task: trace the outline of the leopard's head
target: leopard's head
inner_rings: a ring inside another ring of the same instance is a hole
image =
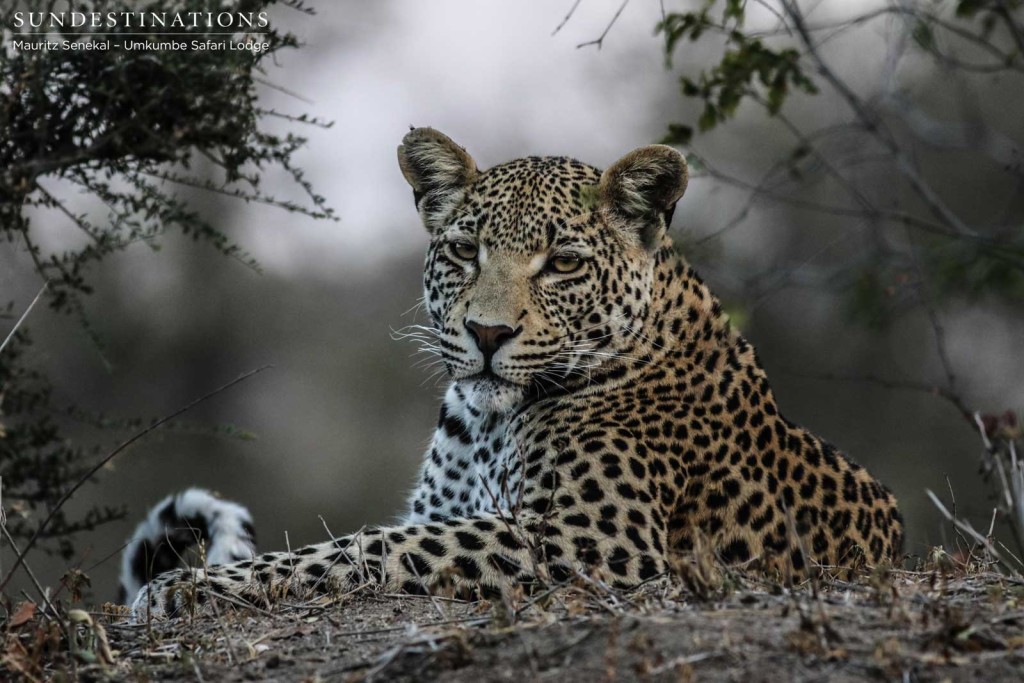
[[[425,304],[432,323],[433,349],[443,360],[447,370],[474,406],[487,411],[512,411],[537,390],[585,385],[595,369],[618,357],[635,342],[651,306],[655,282],[655,252],[664,245],[673,207],[687,188],[686,160],[675,149],[657,144],[636,149],[604,171],[565,157],[526,157],[481,171],[466,150],[432,128],[417,128],[407,134],[398,150],[400,169],[412,187],[417,208],[430,237],[424,273]]]

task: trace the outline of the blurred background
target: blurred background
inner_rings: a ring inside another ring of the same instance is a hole
[[[664,11],[654,2],[628,2],[600,45],[576,46],[599,37],[623,4],[618,0],[584,2],[556,33],[575,2],[431,1],[319,2],[315,19],[281,8],[270,15],[305,41],[303,49],[282,54],[261,96],[269,107],[335,121],[333,128],[301,130],[311,141],[295,160],[341,220],[319,221],[194,190],[190,201],[259,261],[260,273],[175,233],[161,237],[159,252],[142,243],[109,258],[86,305],[99,348],[74,319],[39,308],[31,316],[34,360],[49,371],[63,398],[109,416],[162,417],[253,367],[274,366],[189,412],[185,426],[152,435],[123,455],[70,502],[74,512],[105,502],[128,505],[128,520],[104,526],[77,541],[97,599],[114,597],[119,549],[149,505],[188,485],[208,487],[250,506],[263,549],[292,548],[367,525],[387,523],[401,512],[435,421],[444,382],[415,367],[411,342],[393,340],[391,331],[419,321],[411,311],[421,293],[421,258],[426,239],[395,158],[395,148],[410,126],[434,126],[465,146],[482,168],[527,154],[566,154],[603,168],[631,149],[664,138],[669,122],[694,122],[702,109],[679,95],[679,75],[719,59],[713,46],[696,43],[678,51],[670,68],[654,30]],[[848,377],[874,376],[903,382],[940,385],[946,380],[927,311],[909,308],[883,325],[865,325],[849,307],[849,281],[831,276],[864,246],[865,232],[845,219],[783,203],[756,202],[740,217],[750,192],[724,182],[698,165],[672,226],[691,259],[758,349],[785,414],[842,448],[896,491],[907,519],[908,553],[920,555],[950,538],[924,491],[930,488],[948,499],[951,482],[959,512],[985,528],[993,506],[978,475],[980,440],[951,405],[928,392],[890,388]],[[994,412],[1024,405],[1023,320],[1019,308],[983,298],[949,299],[937,312],[959,392],[973,407]],[[784,126],[754,108],[740,108],[736,121],[695,138],[688,149],[719,172],[754,183],[797,143]],[[885,23],[833,39],[821,50],[839,74],[867,97],[880,86],[891,35]],[[941,169],[920,157],[937,188],[966,213],[987,211],[999,168]],[[957,84],[923,57],[910,56],[897,69],[900,86],[931,112],[939,112],[958,103]],[[0,243],[0,293],[23,309],[41,284],[20,244]],[[785,110],[792,121],[815,128],[850,120],[850,111],[828,90],[816,97],[794,96]],[[991,123],[1011,139],[1024,140],[1019,91],[997,80],[977,86],[1004,91]],[[56,215],[36,220],[47,249],[77,242],[79,234]],[[814,20],[828,22],[872,4],[845,0],[814,6]],[[887,177],[861,166],[857,178],[866,193],[884,192]],[[210,425],[231,425],[254,436],[249,440],[201,433]],[[44,584],[56,582],[64,562],[33,565]],[[117,435],[80,427],[80,436],[107,446]],[[809,190],[818,200],[832,199],[838,190],[823,181]],[[73,189],[53,182],[49,188],[77,202]],[[839,138],[836,155],[857,153]],[[697,5],[665,1],[670,10]]]

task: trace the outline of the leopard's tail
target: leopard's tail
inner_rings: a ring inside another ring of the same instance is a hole
[[[183,565],[183,559],[190,549],[202,546],[204,553],[203,559],[208,566],[250,559],[255,555],[255,531],[249,511],[241,505],[221,499],[204,489],[192,488],[167,497],[151,509],[143,522],[138,525],[123,552],[119,601],[123,604],[129,603],[152,578],[162,573]]]

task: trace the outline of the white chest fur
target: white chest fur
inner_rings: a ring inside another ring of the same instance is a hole
[[[512,510],[519,497],[523,458],[515,444],[510,413],[482,412],[469,404],[457,385],[453,384],[447,392],[439,422],[424,460],[417,486],[410,496],[408,513],[402,522],[409,523],[437,522],[447,518],[468,516],[476,513]]]

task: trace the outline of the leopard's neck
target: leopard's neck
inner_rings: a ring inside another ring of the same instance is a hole
[[[593,372],[584,385],[572,388],[578,391],[592,391],[631,380],[639,367],[662,366],[678,362],[688,362],[697,357],[704,357],[716,350],[723,353],[732,348],[735,353],[749,354],[756,365],[752,348],[732,326],[719,301],[666,236],[654,257],[652,301],[637,330],[625,333],[628,338],[621,351]]]

